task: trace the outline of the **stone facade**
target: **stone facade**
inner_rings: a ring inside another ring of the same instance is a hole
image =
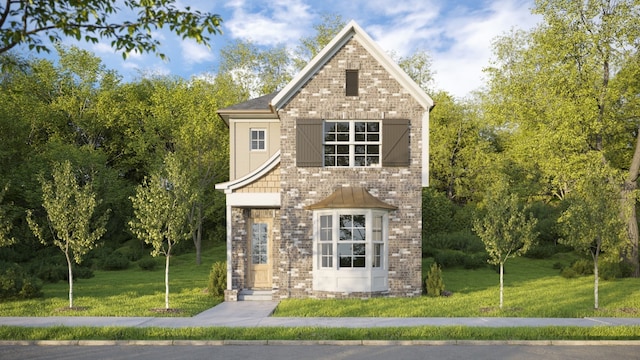
[[[275,252],[273,290],[275,298],[401,296],[416,296],[421,294],[421,181],[422,145],[421,141],[422,117],[425,110],[376,60],[356,39],[352,38],[301,89],[278,114],[281,120],[281,147],[280,180],[281,192],[280,241],[274,241]],[[312,287],[312,254],[313,212],[303,208],[326,198],[339,186],[362,186],[379,199],[399,208],[389,214],[389,293],[372,294],[344,293],[329,293],[314,291]],[[333,120],[381,120],[393,118],[410,120],[410,167],[329,168],[296,166],[296,120],[318,118]],[[359,69],[359,96],[345,97],[345,73],[347,69]]]

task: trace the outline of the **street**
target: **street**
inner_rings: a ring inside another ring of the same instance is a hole
[[[341,359],[358,360],[395,359],[401,360],[420,359],[473,359],[477,360],[490,359],[574,359],[578,360],[613,359],[640,359],[640,346],[590,345],[585,346],[541,345],[481,345],[398,346],[360,346],[338,345],[256,345],[188,346],[132,345],[96,346],[68,346],[4,345],[0,346],[0,359],[20,360],[25,359],[63,359],[72,360],[127,359],[146,360],[169,359],[205,359],[244,360],[250,359],[273,360],[300,359]]]

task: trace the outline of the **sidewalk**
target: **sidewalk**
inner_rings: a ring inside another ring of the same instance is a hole
[[[173,328],[190,327],[334,327],[357,328],[384,327],[436,326],[504,327],[577,326],[581,327],[604,326],[640,326],[640,318],[507,318],[501,317],[445,318],[330,318],[323,317],[295,318],[270,317],[278,303],[271,301],[241,301],[239,302],[224,302],[193,317],[173,317],[169,318],[149,317],[0,317],[0,325],[32,327],[69,326],[84,326],[161,327]]]

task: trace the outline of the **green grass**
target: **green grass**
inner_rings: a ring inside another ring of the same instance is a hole
[[[525,327],[503,328],[487,328],[456,326],[389,327],[377,328],[339,328],[307,327],[285,328],[280,327],[236,328],[211,327],[203,328],[137,328],[115,327],[63,327],[27,328],[8,326],[0,326],[0,339],[9,340],[182,340],[565,340],[637,340],[640,336],[640,326],[554,327],[529,328]]]
[[[539,260],[520,258],[508,260],[505,267],[504,307],[499,310],[499,275],[490,268],[476,270],[456,269],[443,269],[443,277],[446,289],[452,291],[453,295],[449,297],[383,298],[338,300],[289,299],[281,302],[274,315],[284,317],[566,317],[570,318],[591,317],[640,317],[640,279],[621,279],[609,281],[600,281],[600,310],[594,310],[593,284],[593,276],[586,276],[572,279],[565,279],[559,275],[559,270],[553,268],[553,264],[557,262],[567,263],[571,260],[568,254],[560,254],[551,259]]]
[[[195,253],[182,254],[171,258],[169,278],[170,283],[169,307],[180,312],[158,312],[151,309],[164,309],[164,257],[157,257],[158,265],[154,271],[143,270],[133,263],[128,269],[119,271],[94,271],[94,278],[74,280],[74,306],[82,310],[68,310],[68,284],[65,280],[54,284],[46,284],[43,288],[44,297],[30,300],[8,301],[0,303],[0,316],[176,316],[189,317],[217,305],[223,299],[210,296],[205,292],[211,266],[215,261],[224,260],[226,256],[225,245],[221,244],[204,249],[202,256],[202,265],[195,265]]]

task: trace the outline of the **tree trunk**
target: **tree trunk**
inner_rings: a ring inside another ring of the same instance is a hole
[[[503,289],[504,267],[504,263],[502,262],[501,261],[499,265],[501,267],[499,268],[500,274],[500,291],[499,298],[500,296],[499,302],[499,306],[501,310],[503,307]]]
[[[169,310],[169,274],[170,254],[168,253],[166,254],[165,271],[165,309]]]
[[[196,251],[196,265],[201,265],[201,257],[202,237],[203,225],[202,206],[198,204],[196,212],[197,219],[196,220],[197,224],[196,227],[196,231],[194,239],[194,243]]]
[[[594,309],[598,310],[599,306],[599,295],[598,297],[599,292],[598,290],[599,284],[599,280],[598,263],[597,256],[595,257],[594,266]]]
[[[73,308],[73,282],[72,263],[70,257],[68,253],[69,252],[65,252],[65,256],[67,261],[68,267],[68,272],[69,292],[69,308]]]
[[[628,207],[629,211],[623,213],[624,219],[627,224],[627,232],[630,245],[629,251],[625,252],[625,261],[631,265],[633,270],[633,277],[640,277],[640,267],[638,250],[639,240],[640,239],[637,221],[635,193],[637,186],[638,175],[640,171],[640,129],[639,127],[635,146],[634,153],[627,178],[625,180],[622,190],[621,198],[623,202],[623,209]]]

